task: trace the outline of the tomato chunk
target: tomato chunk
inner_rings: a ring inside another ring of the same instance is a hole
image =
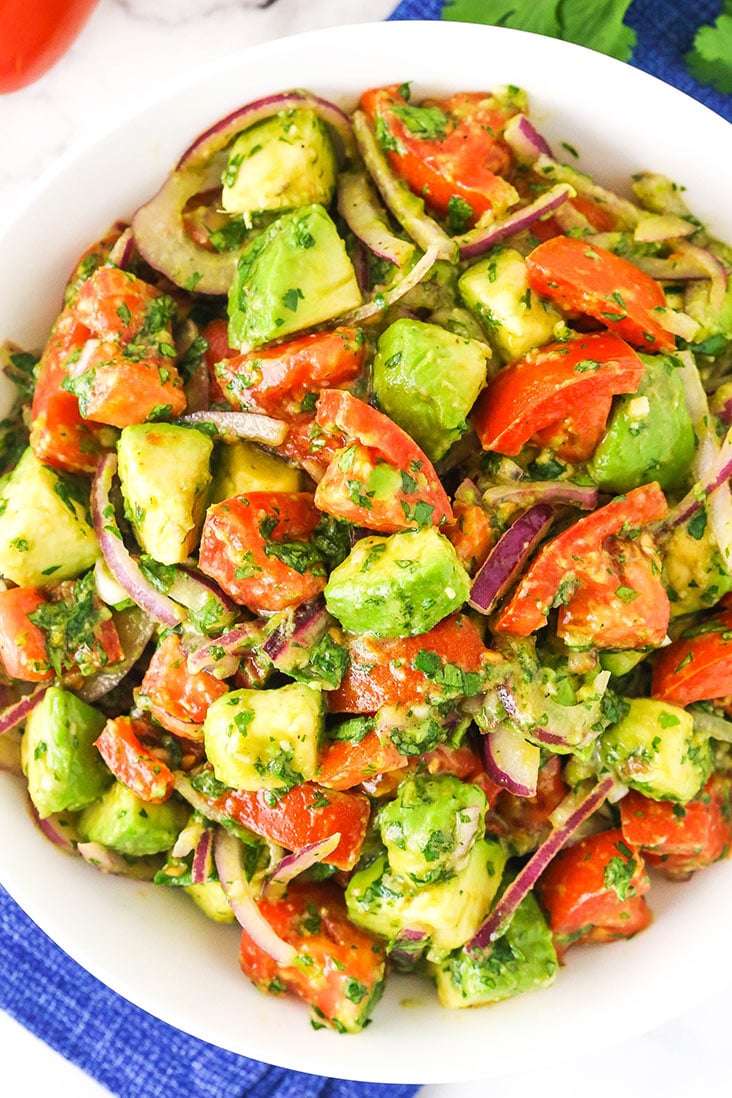
[[[45,632],[30,620],[29,615],[48,602],[44,594],[37,589],[16,587],[0,592],[0,657],[6,671],[12,678],[30,682],[38,682],[53,678],[54,672],[47,655]]]
[[[102,340],[112,340],[127,343],[140,333],[145,323],[151,303],[160,296],[155,288],[132,274],[117,267],[101,266],[80,286],[75,305],[75,311],[79,321],[87,327],[93,335]]]
[[[700,626],[693,627],[670,645],[657,654],[653,671],[652,696],[683,707],[697,701],[726,697],[732,693],[732,610],[725,610],[709,619]]]
[[[383,706],[415,703],[476,694],[483,688],[484,673],[489,663],[498,658],[487,649],[471,620],[464,615],[456,614],[445,619],[427,633],[409,638],[379,638],[366,634],[348,636],[349,665],[338,689],[327,693],[330,712],[373,713]]]
[[[335,741],[330,744],[323,755],[316,775],[319,782],[328,788],[338,790],[350,789],[368,779],[384,773],[400,770],[407,766],[408,761],[388,739],[382,741],[376,732],[371,731],[358,743],[346,741]]]
[[[293,787],[275,800],[266,790],[253,792],[234,790],[217,799],[215,806],[232,819],[260,835],[291,850],[298,850],[307,845],[340,833],[340,843],[328,857],[328,862],[342,870],[353,869],[360,855],[370,815],[370,804],[368,798],[360,794],[330,790],[310,781]]]
[[[654,482],[635,489],[613,500],[605,506],[580,519],[545,545],[529,567],[506,606],[498,614],[494,623],[494,631],[527,636],[544,625],[548,612],[557,599],[562,597],[562,587],[568,594],[584,574],[584,561],[597,551],[609,537],[619,535],[626,528],[640,527],[662,516],[668,511],[665,497],[658,483]]]
[[[209,707],[214,701],[228,690],[227,685],[208,671],[200,671],[193,673],[188,670],[186,657],[179,635],[171,632],[159,644],[150,661],[141,684],[135,692],[135,701],[140,707],[148,709],[156,721],[169,731],[175,733],[181,733],[181,721],[198,726],[202,725]]]
[[[341,432],[346,437],[347,447],[337,453],[329,465],[317,488],[315,502],[321,510],[376,531],[390,533],[419,526],[439,525],[453,520],[449,500],[431,463],[412,438],[387,416],[343,390],[329,389],[323,391],[318,399],[316,417],[318,424],[328,432]]]
[[[479,504],[457,500],[453,505],[454,522],[446,526],[443,531],[445,535],[452,543],[461,562],[469,573],[474,573],[485,560],[495,541],[495,536],[487,513]]]
[[[547,443],[565,425],[567,446],[574,439],[572,453],[590,456],[604,428],[613,395],[636,391],[644,372],[644,366],[636,352],[618,336],[611,333],[593,333],[566,341],[553,342],[531,352],[523,359],[502,368],[479,397],[472,415],[474,425],[484,449],[510,456],[516,455],[536,435],[540,443]],[[590,423],[584,422],[589,411]]]
[[[323,590],[326,580],[326,570],[321,556],[307,541],[321,518],[309,493],[255,491],[231,498],[209,508],[204,524],[200,546],[199,565],[202,571],[213,578],[235,601],[256,612],[279,610],[313,598]]]
[[[666,301],[662,288],[658,283],[627,260],[604,249],[577,238],[557,236],[540,244],[527,258],[528,277],[531,288],[554,301],[563,309],[591,316],[635,346],[648,351],[672,351],[675,347],[674,337],[662,327],[654,310],[666,308]]]
[[[166,764],[143,746],[141,740],[151,730],[144,721],[122,716],[108,721],[95,743],[99,753],[116,778],[135,793],[140,799],[149,803],[161,803],[169,798],[174,786],[174,775]]]
[[[88,340],[80,358],[71,365],[67,383],[78,398],[82,417],[121,428],[164,416],[178,416],[185,410],[186,400],[180,377],[169,359],[161,361],[155,354],[139,359],[127,356],[123,347],[112,341]]]
[[[660,807],[656,809],[644,805],[640,809],[637,799],[629,805],[622,817],[623,827],[644,833],[644,842],[655,842],[646,855],[647,863],[662,870],[671,879],[686,879],[693,872],[726,857],[732,845],[732,788],[729,775],[714,773],[699,796],[682,807],[664,802],[649,802]]]
[[[605,941],[630,936],[648,924],[650,916],[643,897],[650,884],[640,852],[626,843],[621,829],[616,828],[590,836],[563,850],[555,857],[537,884],[538,897],[547,914],[549,924],[558,946],[565,949],[575,942]]]
[[[282,900],[260,900],[259,910],[278,936],[296,948],[299,958],[291,965],[280,965],[260,948],[244,930],[241,937],[240,960],[242,970],[259,989],[277,994],[287,991],[298,996],[311,1005],[315,1016],[340,1031],[355,1032],[362,1028],[379,996],[385,973],[385,951],[382,943],[349,921],[342,892],[336,885],[327,882],[318,884],[294,883]]]

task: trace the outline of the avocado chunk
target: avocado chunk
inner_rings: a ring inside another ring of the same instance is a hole
[[[637,392],[617,398],[605,435],[600,441],[588,466],[589,473],[600,488],[613,493],[622,493],[654,480],[666,491],[682,487],[688,480],[696,446],[695,434],[687,406],[683,384],[671,357],[662,355],[652,356],[640,355],[646,369]]]
[[[168,850],[174,843],[190,814],[190,809],[174,799],[157,804],[151,804],[142,800],[122,783],[116,781],[99,800],[84,810],[79,819],[79,831],[86,841],[95,842],[130,857],[146,856]]]
[[[424,931],[429,936],[428,959],[439,961],[473,937],[491,909],[508,856],[498,840],[481,838],[474,845],[464,869],[443,881],[420,886],[390,871],[386,854],[379,856],[365,868],[353,874],[346,889],[346,900],[349,917],[357,925],[392,942],[402,930]]]
[[[433,525],[385,537],[370,537],[359,540],[344,561],[331,574],[325,589],[325,601],[330,612],[350,633],[375,633],[377,637],[414,637],[427,631],[463,605],[470,591],[470,579],[451,544]]]
[[[211,477],[209,467],[213,444],[210,438],[198,431],[168,423],[152,423],[129,426],[123,429],[118,444],[119,472],[123,496],[140,545],[155,560],[166,565],[183,563],[195,548],[203,521]]]
[[[232,923],[236,921],[234,913],[230,906],[220,882],[215,880],[184,886],[184,890],[207,917],[217,923]]]
[[[324,123],[313,110],[296,109],[282,112],[255,125],[238,135],[230,150],[227,166],[222,177],[223,188],[221,202],[224,210],[230,213],[248,214],[259,211],[289,209],[316,203],[328,206],[333,198],[337,176],[337,164],[333,146]]]
[[[324,704],[320,690],[303,683],[292,683],[279,688],[268,690],[242,689],[230,692],[216,700],[209,708],[204,723],[204,739],[207,757],[213,766],[215,777],[229,787],[247,790],[284,790],[314,777],[317,766],[319,746],[324,724]]]
[[[253,491],[274,491],[297,492],[304,490],[302,473],[282,459],[261,449],[252,443],[240,440],[232,443],[224,443],[219,449],[216,460],[216,469],[209,498],[211,504]]]
[[[485,383],[488,348],[475,340],[465,339],[437,325],[403,317],[390,325],[380,338],[373,366],[374,391],[380,408],[412,436],[432,461],[439,460],[467,430],[466,418]]]
[[[525,356],[527,352],[556,338],[558,329],[562,326],[562,317],[549,300],[539,295],[529,287],[527,268],[524,258],[518,251],[508,248],[497,248],[464,272],[457,283],[464,303],[477,315],[485,330],[491,346],[504,363],[514,361]]]
[[[334,223],[322,205],[312,204],[283,215],[270,224],[245,249],[239,260],[229,294],[229,341],[234,348],[252,348],[326,321],[359,306],[362,298],[353,267]]]
[[[58,687],[50,687],[39,704],[32,710],[27,720],[21,747],[23,769],[27,779],[30,798],[41,819],[64,810],[78,811],[85,808],[94,802],[110,784],[113,778],[94,745],[105,724],[105,716],[67,691]]]
[[[453,775],[445,774],[434,776],[418,776],[402,781],[394,800],[388,802],[379,812],[377,821],[391,870],[398,875],[405,877],[418,884],[429,884],[446,879],[465,868],[475,841],[484,836],[487,799],[479,787],[462,781]]]
[[[549,986],[555,981],[559,966],[551,935],[536,899],[530,893],[520,904],[503,934],[487,949],[472,953],[460,948],[435,969],[438,995],[442,1006],[453,1009],[484,1005],[506,999],[525,992]]]
[[[25,450],[15,468],[4,481],[0,490],[0,574],[20,586],[38,586],[76,577],[93,566],[100,553],[98,542],[88,516],[89,487],[76,478],[60,474],[40,462],[30,448]]]
[[[732,579],[715,542],[705,508],[701,508],[685,523],[674,529],[664,544],[663,561],[663,579],[670,601],[672,618],[713,606],[732,588]]]
[[[628,713],[622,720],[605,731],[598,741],[601,763],[623,783],[655,800],[668,800],[685,803],[694,798],[707,780],[713,768],[712,752],[708,739],[696,732],[692,715],[679,707],[649,698],[627,699]]]

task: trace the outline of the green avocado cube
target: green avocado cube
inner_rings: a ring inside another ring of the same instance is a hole
[[[674,618],[716,605],[723,596],[732,589],[732,579],[715,541],[705,508],[701,508],[685,523],[673,530],[664,545],[663,566],[663,579],[671,605],[671,613]]]
[[[485,833],[486,796],[478,786],[462,781],[452,774],[410,777],[401,783],[394,798],[379,810],[377,821],[392,872],[418,883],[430,883],[447,878],[465,867],[475,841]]]
[[[324,724],[324,704],[321,690],[300,682],[269,690],[242,689],[229,692],[218,699],[209,707],[204,724],[204,739],[207,757],[213,766],[215,777],[229,787],[247,790],[281,790],[313,778],[317,769],[319,748]]]
[[[485,383],[489,348],[475,340],[463,338],[437,325],[402,317],[388,327],[379,340],[373,367],[374,391],[379,407],[411,435],[432,461],[439,460],[467,430],[467,417]]]
[[[605,491],[616,493],[626,492],[651,481],[658,481],[665,491],[682,488],[688,480],[696,448],[696,438],[687,405],[683,384],[671,356],[642,356],[646,371],[636,393],[618,397],[605,433],[588,465],[588,471],[597,485]]]
[[[62,475],[39,461],[29,447],[24,452],[15,468],[4,481],[0,490],[0,575],[21,586],[38,586],[76,577],[93,566],[100,553],[99,545],[88,515],[89,486],[76,478]]]
[[[209,466],[213,447],[212,440],[199,431],[167,423],[151,423],[124,427],[118,445],[119,472],[123,497],[138,540],[145,552],[162,564],[171,565],[184,562],[197,545],[204,517],[211,477]]]
[[[598,741],[601,763],[623,783],[653,799],[686,803],[697,795],[712,771],[713,761],[709,740],[695,731],[692,715],[682,708],[650,698],[627,699],[628,711],[624,718],[604,732]]]
[[[324,592],[328,609],[347,631],[357,633],[372,633],[382,637],[414,636],[426,632],[465,603],[469,594],[470,580],[451,543],[433,526],[413,531],[402,532],[386,537],[369,537],[359,540],[346,559],[331,574]]]
[[[144,801],[122,783],[116,781],[99,800],[84,810],[79,819],[79,831],[85,841],[94,842],[130,857],[140,857],[162,852],[170,849],[190,816],[190,809],[174,798],[155,804]]]
[[[435,969],[438,996],[443,1006],[452,1009],[478,1006],[501,1001],[519,994],[552,985],[560,968],[551,934],[534,895],[530,893],[520,904],[503,934],[488,949],[472,952],[460,948]]]
[[[268,210],[290,209],[316,203],[328,206],[333,198],[337,176],[337,164],[333,146],[325,125],[314,111],[306,109],[284,111],[242,132],[231,146],[227,166],[223,174],[222,206],[227,212],[246,214]]]
[[[362,298],[354,270],[336,226],[322,205],[312,204],[283,215],[269,225],[247,246],[239,260],[229,294],[229,340],[232,346],[245,349],[255,347],[334,318],[359,306]]]
[[[549,300],[536,293],[529,286],[526,262],[521,254],[513,249],[500,247],[467,269],[459,279],[459,290],[463,300],[479,319],[493,348],[504,363],[522,358],[531,350],[556,338],[557,331],[562,325],[562,316]]]
[[[439,961],[473,937],[489,913],[499,887],[508,855],[498,840],[481,837],[473,846],[465,868],[442,881],[420,885],[391,871],[385,853],[379,856],[365,868],[353,874],[346,889],[346,900],[349,917],[355,924],[375,934],[393,941],[401,931],[408,929],[425,932],[429,938],[427,957],[431,960]]]
[[[296,492],[302,491],[304,486],[303,474],[278,456],[267,452],[250,442],[240,440],[222,444],[217,455],[214,478],[209,495],[211,504],[253,491],[273,491]]]
[[[50,686],[40,703],[32,710],[27,720],[21,746],[22,766],[28,782],[29,796],[41,819],[64,810],[78,811],[93,803],[110,784],[112,777],[94,745],[106,722],[105,716],[66,690]]]
[[[213,921],[219,923],[235,923],[236,918],[219,881],[212,880],[184,886],[184,890],[204,914]]]

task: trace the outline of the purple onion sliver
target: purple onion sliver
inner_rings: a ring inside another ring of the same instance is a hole
[[[541,154],[552,157],[552,150],[546,141],[524,114],[519,114],[511,117],[504,130],[503,137],[521,164],[532,164]]]
[[[349,313],[345,314],[338,318],[340,324],[356,324],[361,323],[377,315],[394,304],[423,281],[440,256],[437,247],[430,247],[409,273],[383,293],[379,293],[371,300]]]
[[[575,810],[562,825],[554,830],[523,867],[506,890],[496,906],[471,941],[465,947],[469,953],[490,947],[523,900],[534,887],[538,879],[574,832],[603,804],[615,783],[614,778],[607,776],[599,781],[592,791],[582,800]]]
[[[528,743],[512,728],[503,724],[482,738],[483,755],[489,777],[515,796],[524,797],[535,796],[540,765],[540,751],[538,747]]]
[[[703,507],[711,495],[732,477],[732,430],[730,428],[714,462],[673,509],[661,520],[651,526],[656,537],[664,537],[683,524]]]
[[[154,862],[142,858],[131,862],[117,852],[98,843],[91,842],[77,844],[77,851],[85,861],[102,873],[127,877],[140,880],[152,880],[156,871]]]
[[[123,270],[127,270],[131,261],[134,251],[134,239],[131,226],[126,226],[117,240],[109,252],[106,263],[117,267]]]
[[[336,833],[323,839],[306,845],[298,851],[285,855],[274,869],[265,887],[265,894],[269,896],[281,895],[290,881],[314,865],[323,863],[339,844],[341,839],[341,832]]]
[[[48,689],[48,685],[44,685],[37,688],[30,694],[23,697],[18,701],[7,707],[0,714],[0,735],[20,725],[40,702]]]
[[[559,183],[528,205],[518,210],[503,220],[483,228],[476,228],[456,239],[462,260],[474,258],[484,253],[497,244],[514,235],[529,228],[537,221],[556,210],[575,194],[574,188],[567,183]]]
[[[44,835],[55,845],[73,855],[76,849],[72,838],[68,833],[68,821],[65,827],[63,821],[65,817],[62,813],[56,813],[44,818],[40,817],[36,809],[32,805],[32,811],[36,824]]]
[[[482,613],[489,613],[498,599],[506,590],[534,548],[547,531],[553,518],[553,510],[547,503],[541,503],[533,506],[516,520],[502,536],[489,554],[473,580],[468,601],[471,606]]]
[[[195,847],[191,872],[191,880],[193,884],[201,884],[206,882],[210,879],[213,860],[213,846],[214,832],[212,828],[205,828],[202,833]]]
[[[223,658],[240,653],[251,647],[256,642],[260,635],[264,624],[260,620],[255,620],[239,625],[198,647],[188,653],[187,662],[188,669],[193,673],[216,668]]]

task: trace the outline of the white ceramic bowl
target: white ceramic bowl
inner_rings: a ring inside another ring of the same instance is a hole
[[[237,969],[237,929],[211,924],[177,891],[105,877],[59,852],[33,827],[21,783],[3,773],[0,778],[0,879],[31,917],[76,960],[122,995],[162,1019],[217,1045],[273,1064],[336,1077],[393,1082],[450,1082],[489,1077],[591,1051],[659,1025],[732,977],[727,920],[732,901],[732,863],[715,865],[684,885],[656,885],[652,891],[655,925],[631,942],[574,950],[554,987],[483,1010],[449,1012],[442,1009],[428,984],[393,978],[371,1026],[356,1038],[310,1029],[302,1006],[257,993]],[[557,147],[563,139],[580,150],[582,162],[610,186],[625,188],[630,173],[648,169],[664,172],[687,187],[690,207],[721,236],[732,242],[732,209],[728,197],[732,128],[718,116],[653,78],[599,54],[556,41],[509,30],[457,24],[408,22],[345,27],[281,40],[217,61],[162,99],[69,158],[34,189],[25,208],[0,241],[0,336],[30,347],[41,345],[59,307],[62,284],[80,250],[119,216],[127,216],[155,191],[189,140],[221,115],[258,96],[292,87],[306,87],[349,106],[366,87],[412,79],[416,95],[518,83],[529,91],[535,123]]]

